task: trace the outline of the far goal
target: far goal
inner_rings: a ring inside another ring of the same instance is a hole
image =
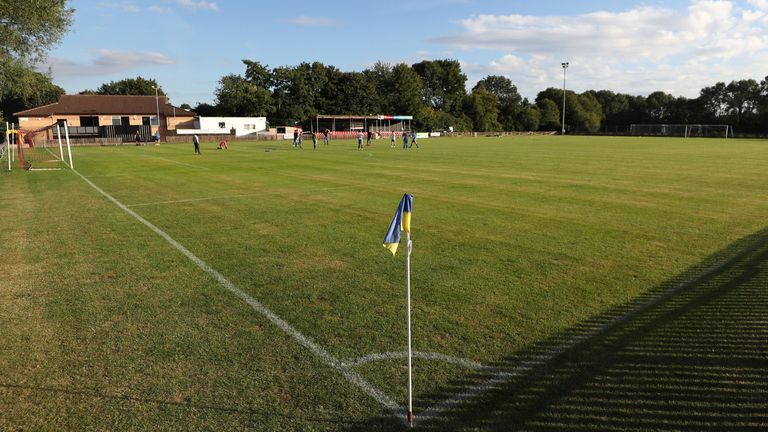
[[[659,136],[682,137],[688,138],[693,137],[728,138],[733,138],[733,130],[729,125],[695,124],[631,124],[630,129],[630,135],[637,136]]]

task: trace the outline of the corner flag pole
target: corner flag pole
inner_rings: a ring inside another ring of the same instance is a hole
[[[412,387],[412,355],[411,304],[410,259],[412,249],[411,234],[409,229],[406,233],[407,244],[406,249],[406,276],[407,282],[406,286],[407,296],[407,319],[408,341],[408,405],[407,420],[410,427],[413,427]]]

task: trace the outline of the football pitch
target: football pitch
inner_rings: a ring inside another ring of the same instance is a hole
[[[423,139],[420,149],[391,148],[384,139],[360,152],[352,140],[294,150],[289,142],[232,142],[228,151],[205,142],[198,157],[190,144],[74,148],[75,170],[0,173],[0,430],[403,430],[407,386],[404,246],[394,258],[381,243],[401,195],[413,193],[412,304],[416,430],[636,431],[641,430],[767,430],[768,421],[768,144],[765,140],[524,136],[516,137]]]

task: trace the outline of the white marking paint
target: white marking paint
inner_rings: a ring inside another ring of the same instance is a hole
[[[169,159],[158,156],[146,154],[142,154],[143,157],[157,159],[192,168],[196,169],[205,170],[209,170],[209,168],[205,167],[198,166],[181,162],[171,159]]]
[[[477,362],[462,358],[455,357],[443,354],[431,352],[413,352],[411,357],[422,359],[440,361],[451,364],[455,364],[471,370],[487,370],[488,368]],[[384,353],[376,353],[344,362],[344,366],[352,368],[369,362],[396,359],[407,358],[408,352],[386,352]]]
[[[318,344],[313,341],[251,296],[240,289],[227,279],[220,273],[179,243],[169,235],[107,193],[77,171],[72,170],[82,179],[93,188],[128,214],[136,219],[164,239],[201,269],[208,274],[226,289],[249,305],[257,312],[265,317],[276,326],[290,336],[300,345],[304,347],[314,354],[324,363],[337,371],[349,381],[390,411],[395,417],[402,417],[403,408],[399,406],[380,390],[367,382],[363,377],[343,365],[339,360]]]
[[[718,271],[765,242],[765,239],[759,239],[743,247],[737,252],[716,262],[709,267],[693,275],[654,298],[638,306],[632,310],[601,325],[597,325],[591,330],[576,336],[551,349],[528,356],[516,367],[494,373],[488,380],[459,393],[452,397],[418,414],[419,419],[426,421],[456,406],[467,402],[480,396],[490,390],[504,384],[513,378],[529,372],[536,368],[542,367],[580,343],[600,335],[635,316],[667,299],[696,282]]]
[[[270,194],[267,192],[259,192],[261,193],[237,194],[216,196],[208,197],[194,198],[179,200],[160,201],[141,203],[126,205],[128,207],[139,207],[157,205],[172,204],[194,202],[200,201],[215,200],[237,198],[259,196]],[[355,185],[346,185],[342,186],[333,187],[301,191],[307,193],[311,193],[318,192],[341,189],[349,189],[355,187]]]

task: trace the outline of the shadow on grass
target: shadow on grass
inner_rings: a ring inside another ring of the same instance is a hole
[[[768,431],[768,228],[733,244],[680,275],[662,284],[631,303],[616,308],[530,349],[510,356],[491,370],[451,384],[440,393],[421,398],[418,405],[437,407],[421,414],[417,429],[425,430],[628,431]],[[350,425],[350,430],[364,430],[366,426]],[[372,420],[371,425],[381,424],[381,419]]]
[[[281,419],[291,422],[300,421],[314,428],[319,428],[323,430],[337,427],[339,421],[337,416],[319,417],[300,417],[275,412],[267,407],[259,409],[244,407],[228,406],[224,403],[218,405],[201,403],[190,401],[176,401],[126,395],[115,395],[96,390],[62,387],[28,385],[0,383],[0,390],[30,392],[40,396],[67,397],[90,401],[93,403],[107,401],[118,403],[134,403],[155,405],[159,407],[191,411],[200,413],[209,412],[219,415],[223,422],[235,425],[239,428],[250,426],[256,428],[263,428],[262,424]],[[348,425],[355,427],[362,426],[365,422],[349,422]],[[22,427],[18,427],[19,431],[26,430]],[[0,432],[5,431],[0,424]],[[186,425],[191,430],[194,426]]]

